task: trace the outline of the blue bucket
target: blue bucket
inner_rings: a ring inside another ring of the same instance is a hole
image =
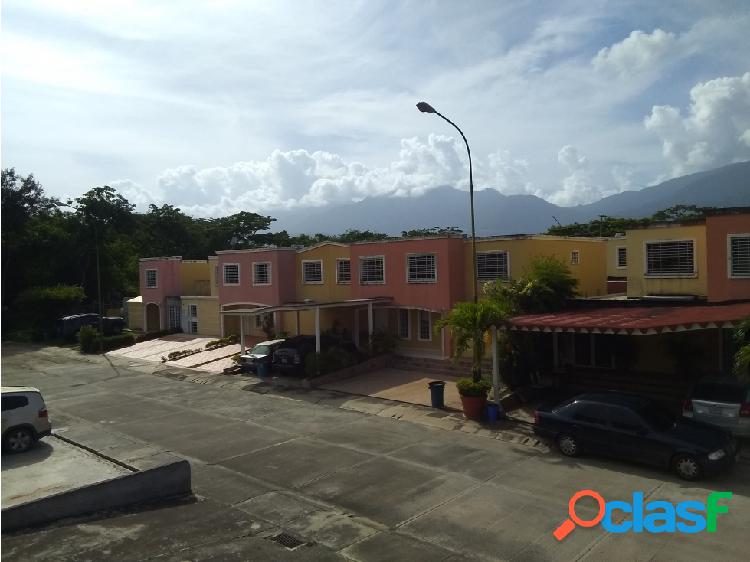
[[[487,423],[497,423],[499,418],[499,408],[498,404],[492,403],[488,403],[486,409],[486,419]]]

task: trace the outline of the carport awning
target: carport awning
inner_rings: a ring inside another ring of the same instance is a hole
[[[244,315],[249,314],[253,315],[277,312],[283,312],[305,310],[311,310],[317,308],[328,308],[351,307],[364,306],[368,305],[389,304],[393,301],[391,297],[376,297],[374,298],[353,299],[338,301],[314,301],[294,302],[277,305],[244,309],[233,309],[220,311],[223,315]]]
[[[646,335],[716,328],[731,328],[741,320],[750,316],[750,302],[725,305],[705,306],[638,307],[614,307],[568,311],[555,313],[518,316],[509,320],[507,328],[511,330],[541,332],[568,332],[631,335]]]

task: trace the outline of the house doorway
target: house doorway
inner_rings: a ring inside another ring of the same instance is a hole
[[[148,303],[146,306],[145,316],[146,320],[145,332],[152,332],[161,330],[160,323],[160,313],[159,306],[154,303]]]

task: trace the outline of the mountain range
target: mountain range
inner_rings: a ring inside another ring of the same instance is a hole
[[[504,195],[493,189],[475,190],[475,215],[477,236],[486,236],[503,234],[544,232],[558,221],[562,224],[591,221],[601,215],[632,218],[647,217],[658,211],[678,204],[717,207],[750,206],[750,162],[741,162],[710,170],[676,178],[640,190],[626,191],[589,204],[572,207],[557,206],[533,195]],[[421,197],[399,198],[386,196],[367,198],[360,202],[275,212],[277,220],[274,229],[286,229],[290,234],[307,233],[339,234],[348,229],[370,230],[398,235],[402,230],[436,227],[457,227],[469,233],[469,199],[466,193],[446,185],[426,191]]]

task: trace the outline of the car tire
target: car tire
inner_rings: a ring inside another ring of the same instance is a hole
[[[24,427],[17,427],[7,431],[3,438],[2,448],[4,452],[13,453],[22,453],[30,449],[36,441],[36,435],[31,429]]]
[[[560,434],[556,440],[557,445],[561,453],[566,456],[573,457],[578,457],[581,453],[581,448],[579,440],[571,434]]]
[[[676,475],[682,479],[690,481],[698,480],[702,475],[702,470],[697,460],[693,455],[685,454],[680,454],[675,456],[672,462],[672,468]]]

